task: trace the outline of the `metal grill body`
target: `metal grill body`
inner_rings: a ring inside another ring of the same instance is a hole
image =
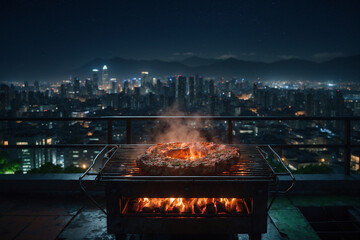
[[[151,145],[122,145],[107,154],[112,156],[106,160],[97,178],[101,182],[106,183],[107,212],[107,220],[108,232],[119,236],[123,234],[209,234],[222,234],[249,233],[253,239],[261,238],[261,233],[265,233],[267,229],[267,216],[268,184],[274,181],[276,176],[255,146],[238,146],[241,156],[240,162],[227,171],[215,176],[145,176],[137,166],[135,162],[136,157],[144,152]],[[157,198],[179,197],[186,198],[245,198],[247,211],[242,214],[232,214],[212,216],[208,215],[199,216],[178,214],[167,215],[151,214],[127,214],[125,207],[129,199],[138,197]]]

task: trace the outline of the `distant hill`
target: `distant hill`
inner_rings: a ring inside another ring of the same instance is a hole
[[[191,57],[178,62],[174,61],[172,62],[157,60],[134,60],[121,58],[103,59],[98,58],[91,61],[79,68],[71,71],[74,76],[87,77],[91,76],[91,68],[97,68],[101,69],[104,64],[107,65],[111,76],[122,78],[138,77],[142,71],[149,71],[152,76],[162,77],[171,74],[182,74],[187,76],[193,74],[199,74],[208,77],[221,77],[230,78],[234,76],[251,78],[260,77],[264,79],[286,79],[290,80],[294,79],[315,80],[355,80],[360,81],[360,55],[338,58],[332,60],[320,63],[305,60],[297,59],[282,60],[270,63],[245,61],[234,58],[224,59],[226,60],[199,58],[201,57]]]
[[[239,60],[235,58],[221,59],[217,59],[203,58],[194,56],[178,61],[146,60],[140,60],[128,59],[117,57],[109,59],[96,58],[75,69],[57,69],[44,67],[32,68],[24,66],[20,66],[22,70],[4,69],[0,73],[0,81],[21,79],[31,81],[37,80],[42,81],[57,81],[69,78],[70,75],[80,77],[80,80],[92,76],[91,70],[94,68],[102,69],[103,65],[107,65],[109,70],[110,77],[115,77],[119,79],[125,79],[135,77],[140,77],[142,71],[148,71],[152,77],[164,77],[170,75],[181,74],[186,76],[198,74],[203,76],[216,78],[223,77],[227,79],[234,77],[244,77],[250,79],[255,79],[258,77],[269,80],[304,80],[337,81],[341,80],[346,81],[360,81],[360,55],[335,58],[331,60],[319,63],[307,60],[295,59],[282,60],[270,63]],[[12,75],[10,73],[15,71],[17,73]]]
[[[213,59],[203,58],[195,56],[194,56],[187,58],[179,62],[189,67],[194,67],[205,66],[213,64],[222,60],[217,59]]]

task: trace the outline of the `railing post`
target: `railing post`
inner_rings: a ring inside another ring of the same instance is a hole
[[[233,142],[233,136],[232,132],[233,132],[232,124],[232,120],[229,119],[228,122],[228,144],[232,144]]]
[[[126,142],[127,144],[131,144],[131,121],[130,119],[126,119]]]
[[[346,119],[345,118],[344,123],[345,138],[344,141],[345,147],[344,152],[345,150],[344,155],[345,159],[344,160],[344,171],[345,175],[350,175],[350,171],[351,153],[351,123],[350,119]]]
[[[112,128],[112,121],[113,120],[109,119],[107,121],[107,126],[108,130],[107,137],[108,138],[107,142],[108,144],[112,144],[112,139],[113,135]]]

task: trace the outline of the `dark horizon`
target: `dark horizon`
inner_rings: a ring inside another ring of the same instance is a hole
[[[3,37],[0,41],[3,48],[0,60],[1,71],[0,80],[28,76],[26,74],[48,72],[58,73],[62,70],[74,69],[97,57],[108,59],[118,56],[128,59],[158,59],[168,61],[180,60],[192,56],[224,59],[233,57],[246,61],[272,62],[283,59],[297,58],[319,62],[338,57],[344,57],[360,53],[360,34],[358,30],[360,26],[360,1],[303,1],[299,2],[279,1],[186,1],[120,1],[68,1],[58,0],[49,2],[40,0],[26,1],[16,0],[2,2],[0,7],[2,33]]]

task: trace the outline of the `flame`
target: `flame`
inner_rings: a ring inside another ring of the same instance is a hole
[[[244,199],[236,198],[148,198],[138,198],[134,200],[130,201],[130,212],[155,213],[161,213],[165,214],[167,213],[190,214],[218,214],[237,213],[241,213],[245,212],[245,203]]]
[[[198,159],[204,157],[209,153],[211,152],[212,143],[192,142],[191,143],[185,142],[184,143],[180,142],[176,143],[166,144],[166,147],[164,147],[164,144],[159,144],[155,146],[150,147],[147,152],[151,153],[155,151],[159,151],[160,152],[168,158],[186,159],[193,160]],[[159,149],[157,148],[162,147]]]

